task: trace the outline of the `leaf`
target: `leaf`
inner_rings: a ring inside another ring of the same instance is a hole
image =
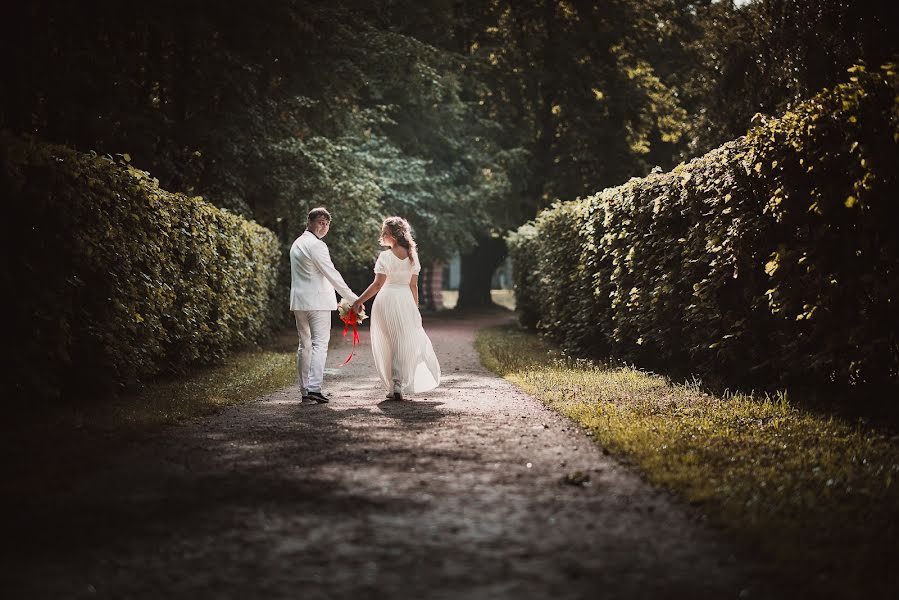
[[[579,470],[577,470],[566,475],[563,480],[566,484],[577,486],[586,487],[590,485],[590,475]]]
[[[779,256],[776,252],[772,254],[771,259],[766,263],[764,268],[765,272],[769,277],[775,274],[779,267]]]
[[[857,200],[855,196],[848,196],[844,203],[845,207],[850,209],[854,207],[857,203]]]
[[[124,153],[123,156],[123,158],[125,161],[130,163],[131,159],[131,157],[129,153]]]

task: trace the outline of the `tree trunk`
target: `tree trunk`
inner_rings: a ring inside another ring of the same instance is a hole
[[[477,244],[471,251],[461,255],[461,278],[457,308],[464,309],[489,307],[493,304],[490,292],[493,273],[506,257],[506,245],[504,239],[491,237],[486,234],[478,234],[476,238]]]

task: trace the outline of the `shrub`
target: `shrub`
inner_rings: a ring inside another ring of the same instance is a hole
[[[5,347],[14,376],[3,386],[12,393],[43,398],[109,391],[143,376],[182,370],[187,364],[216,362],[234,347],[258,340],[268,332],[277,307],[276,286],[280,252],[275,235],[265,228],[195,198],[165,191],[146,173],[109,157],[81,154],[67,148],[4,136],[0,137],[0,178],[9,250],[0,270],[0,278],[10,306]]]
[[[757,387],[773,387],[796,382],[895,382],[899,373],[899,240],[895,230],[899,219],[899,84],[893,64],[872,72],[854,66],[850,82],[822,92],[776,119],[757,118],[757,126],[744,136],[669,172],[634,180],[585,199],[553,205],[508,240],[516,265],[516,293],[523,319],[571,349],[611,355],[643,365],[717,376]]]
[[[512,272],[516,309],[519,320],[524,327],[535,328],[540,320],[539,286],[537,284],[536,261],[538,254],[533,246],[540,241],[536,227],[533,223],[528,223],[509,233],[506,238],[508,253],[515,267]]]

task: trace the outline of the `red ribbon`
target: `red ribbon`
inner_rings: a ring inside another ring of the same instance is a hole
[[[352,309],[347,313],[346,317],[341,317],[341,320],[346,324],[343,333],[343,337],[346,337],[350,326],[352,326],[353,332],[353,349],[351,353],[344,363],[340,367],[345,365],[350,362],[354,355],[357,347],[360,343],[357,327],[359,321],[357,313]]]

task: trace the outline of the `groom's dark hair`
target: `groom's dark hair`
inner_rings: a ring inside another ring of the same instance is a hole
[[[308,216],[308,222],[311,222],[321,217],[325,217],[328,221],[332,220],[331,216],[328,210],[323,207],[317,207],[309,211]]]

